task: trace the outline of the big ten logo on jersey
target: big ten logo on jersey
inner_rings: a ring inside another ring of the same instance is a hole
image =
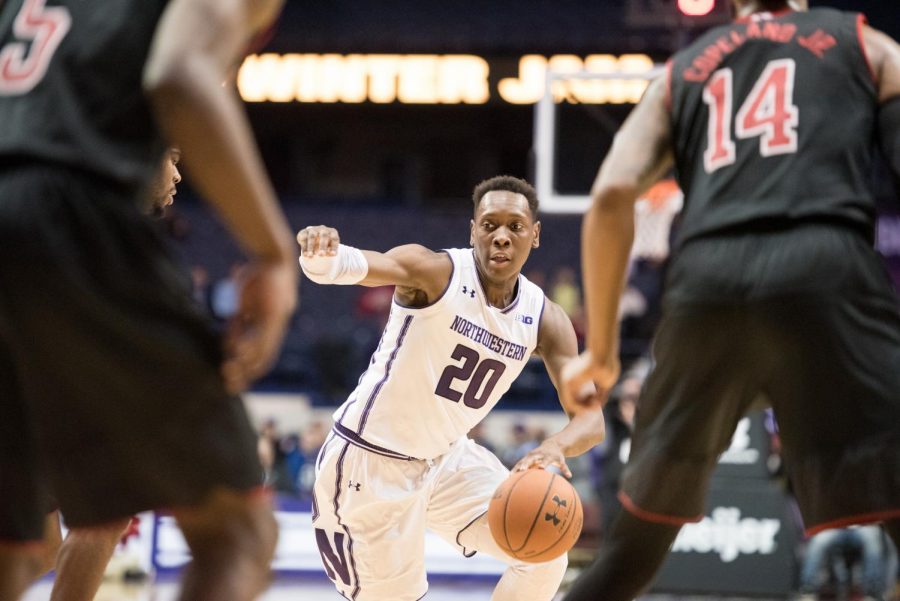
[[[515,320],[528,325],[534,324],[534,320],[532,316],[523,314],[516,314]]]
[[[22,5],[13,22],[13,35],[18,41],[8,42],[0,51],[0,95],[20,95],[31,91],[43,78],[48,68],[51,58],[71,27],[71,17],[67,8],[62,6],[47,8],[45,0],[24,0]]]
[[[347,558],[347,547],[351,541],[344,532],[334,532],[330,533],[321,528],[315,528],[315,539],[327,576],[337,584],[339,579],[343,584],[349,586],[351,582],[351,574],[350,563]]]

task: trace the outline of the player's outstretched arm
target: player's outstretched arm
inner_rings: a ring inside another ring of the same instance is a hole
[[[254,33],[274,19],[282,2],[278,0],[172,0],[164,12],[154,37],[144,73],[144,86],[163,132],[174,146],[179,147],[193,184],[219,212],[244,249],[254,258],[292,259],[295,255],[290,230],[280,209],[234,87],[224,83],[241,59]]]
[[[559,432],[546,438],[541,445],[529,453],[513,468],[518,471],[534,467],[558,466],[567,477],[572,477],[564,458],[580,455],[601,442],[605,437],[605,424],[600,397],[593,396],[588,400],[578,403],[566,400],[560,395],[561,403],[571,421]],[[541,321],[538,344],[536,352],[543,360],[548,373],[555,387],[560,391],[563,367],[577,356],[577,340],[571,321],[559,305],[545,298],[546,304]]]
[[[452,263],[447,253],[437,253],[423,246],[414,244],[398,246],[384,253],[358,249],[341,243],[338,229],[326,226],[310,226],[298,231],[297,240],[301,250],[300,264],[307,277],[320,284],[356,284],[366,286],[393,285],[413,291],[422,291],[432,301],[440,296],[452,274]]]
[[[236,393],[268,370],[280,347],[289,317],[296,305],[297,278],[291,232],[277,202],[234,88],[223,84],[255,32],[272,22],[283,0],[172,0],[166,7],[154,36],[143,75],[143,84],[161,129],[171,144],[180,148],[194,185],[217,210],[252,261],[242,274],[240,306],[225,335],[226,357],[221,370],[229,388]]]
[[[617,134],[613,145],[600,169],[592,190],[593,203],[582,222],[582,267],[588,323],[587,349],[583,355],[566,366],[562,394],[566,402],[578,402],[586,384],[593,381],[600,396],[604,399],[618,378],[618,306],[624,287],[626,270],[634,235],[634,205],[639,196],[666,172],[672,164],[670,116],[666,104],[666,86],[664,78],[659,78],[650,85],[641,102],[631,113]]]

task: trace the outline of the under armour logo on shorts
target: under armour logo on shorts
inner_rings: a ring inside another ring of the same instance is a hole
[[[361,482],[360,484],[359,482],[355,483],[351,480],[349,480],[349,488],[354,489],[359,492],[361,486]]]

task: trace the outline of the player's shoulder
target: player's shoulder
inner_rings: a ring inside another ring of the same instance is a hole
[[[543,309],[541,315],[540,322],[542,329],[545,324],[555,328],[559,323],[571,325],[571,321],[568,316],[560,305],[544,295],[542,298]]]
[[[571,320],[562,307],[544,295],[539,319],[538,344],[540,355],[555,349],[577,348],[577,344],[574,326]]]
[[[855,18],[860,14],[856,11],[847,11],[831,7],[814,7],[804,11],[796,13],[798,18],[804,18],[814,20],[820,18],[827,18],[838,19]]]
[[[448,260],[448,255],[442,251],[437,251],[417,243],[398,245],[387,252],[396,259],[404,260],[414,262],[443,262]]]

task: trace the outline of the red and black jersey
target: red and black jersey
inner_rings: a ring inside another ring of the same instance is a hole
[[[7,0],[0,4],[0,164],[14,160],[34,160],[88,170],[111,180],[131,186],[140,186],[156,168],[163,148],[163,143],[142,90],[142,74],[154,32],[168,0],[104,0],[100,2],[86,2],[82,0]]]
[[[686,194],[679,235],[680,242],[712,233],[745,228],[768,221],[790,222],[817,219],[842,222],[871,231],[874,223],[874,204],[868,180],[875,132],[877,97],[873,74],[861,39],[864,16],[830,9],[816,9],[805,12],[759,13],[709,31],[688,48],[676,54],[669,64],[669,96],[678,182]]]

